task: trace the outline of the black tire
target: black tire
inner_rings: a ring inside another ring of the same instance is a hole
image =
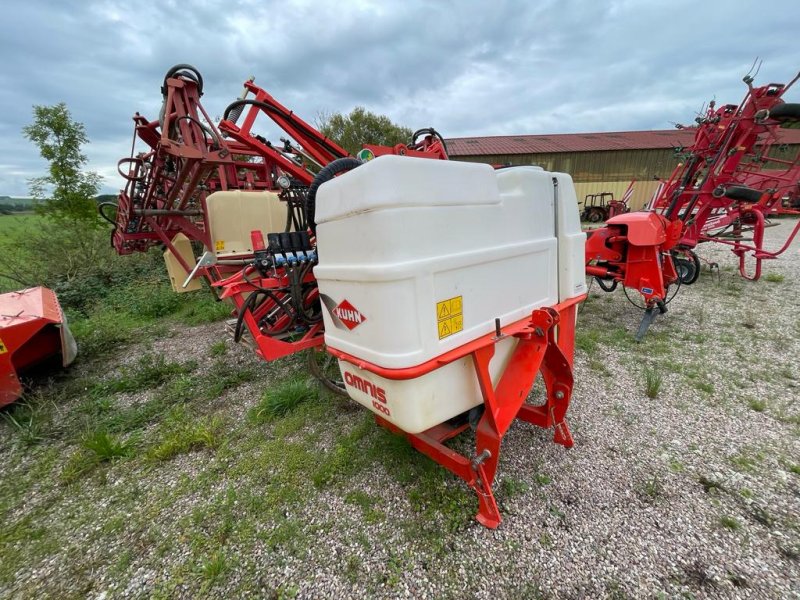
[[[694,283],[698,280],[701,270],[700,258],[692,251],[688,251],[688,254],[683,254],[673,253],[673,259],[677,272],[682,284],[690,285]]]
[[[595,208],[590,209],[587,220],[592,223],[597,223],[603,221],[603,214],[602,210]]]
[[[800,128],[800,103],[783,103],[772,108],[769,112],[769,119],[777,121],[785,128]]]
[[[731,199],[754,203],[759,201],[764,193],[765,192],[744,186],[730,186],[725,189],[724,196]]]

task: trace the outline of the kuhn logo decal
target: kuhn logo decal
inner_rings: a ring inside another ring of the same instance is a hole
[[[332,312],[350,331],[366,320],[366,317],[362,314],[351,304],[345,299],[340,304],[333,308]]]

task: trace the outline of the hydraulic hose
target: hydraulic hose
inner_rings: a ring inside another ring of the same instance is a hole
[[[315,208],[316,196],[318,190],[320,186],[340,174],[356,168],[362,164],[360,160],[350,157],[344,157],[333,161],[323,168],[314,178],[309,188],[306,198],[306,218],[308,227],[316,234]]]
[[[426,128],[420,129],[414,132],[411,139],[411,145],[413,146],[421,135],[430,135],[437,138],[440,142],[445,152],[445,154],[449,155],[447,145],[443,137],[435,129],[431,127],[432,128]]]

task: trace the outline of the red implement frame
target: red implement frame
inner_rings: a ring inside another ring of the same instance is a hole
[[[554,442],[568,448],[573,446],[573,440],[565,419],[573,387],[572,365],[577,304],[585,299],[585,294],[553,307],[534,310],[531,317],[502,328],[499,333],[489,334],[417,367],[402,369],[388,369],[377,366],[330,347],[328,351],[338,358],[385,378],[399,380],[414,379],[466,356],[472,357],[484,404],[485,410],[477,425],[475,454],[471,457],[463,456],[443,444],[469,428],[469,424],[453,425],[443,423],[418,434],[406,433],[376,413],[376,421],[384,427],[407,438],[412,446],[466,482],[477,493],[479,508],[476,519],[489,529],[499,526],[501,518],[492,489],[498,463],[502,439],[516,418],[540,427],[554,429]],[[495,344],[508,337],[517,337],[518,343],[495,387],[489,373],[489,364],[495,352]],[[530,405],[525,402],[540,371],[546,387],[546,402],[541,405]]]
[[[713,241],[731,245],[739,260],[741,276],[755,281],[761,276],[761,260],[775,258],[785,250],[800,228],[799,222],[790,234],[788,243],[776,253],[763,249],[764,216],[772,212],[785,189],[797,184],[798,162],[765,157],[778,140],[781,106],[786,119],[787,108],[798,109],[797,105],[784,105],[782,97],[800,75],[787,84],[770,84],[754,89],[751,77],[744,77],[749,90],[740,105],[726,105],[716,109],[712,101],[705,116],[699,119],[693,145],[685,151],[686,157],[676,168],[669,180],[662,184],[650,204],[650,212],[625,214],[609,219],[605,227],[587,231],[586,273],[601,280],[603,290],[612,291],[619,282],[626,288],[636,290],[643,298],[646,311],[636,339],[641,339],[655,315],[655,309],[665,313],[668,289],[685,281],[677,266],[699,268],[699,260],[692,251],[699,242]],[[724,240],[710,233],[735,223],[749,225],[753,230],[753,245],[747,244],[740,239]],[[760,170],[768,162],[783,163],[786,168],[778,177],[766,177]],[[745,265],[748,254],[755,260],[755,270],[749,274]],[[752,189],[744,185],[745,180],[756,184]],[[693,283],[696,277],[686,276],[686,283]]]

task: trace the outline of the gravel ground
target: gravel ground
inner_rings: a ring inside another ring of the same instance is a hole
[[[282,370],[300,371],[300,360],[263,366],[241,348],[228,347],[225,363],[259,370],[257,377],[207,402],[190,405],[197,414],[223,414],[230,435],[220,449],[193,451],[156,465],[140,459],[120,461],[75,485],[52,484],[75,442],[65,437],[27,450],[14,442],[7,428],[0,430],[0,460],[9,467],[4,477],[28,482],[13,493],[4,488],[3,523],[23,523],[30,537],[15,538],[5,529],[0,549],[19,551],[33,540],[50,539],[0,586],[1,597],[84,597],[97,598],[204,597],[623,598],[627,597],[800,598],[800,393],[798,297],[800,290],[800,239],[779,260],[764,263],[770,279],[751,284],[738,278],[732,254],[721,246],[702,246],[700,256],[721,266],[718,275],[704,271],[698,283],[681,291],[639,346],[631,340],[642,313],[631,307],[620,291],[604,295],[595,287],[580,314],[573,400],[568,417],[576,444],[569,451],[552,443],[552,433],[516,422],[504,441],[496,487],[504,524],[493,532],[471,520],[477,505],[470,490],[423,458],[411,457],[410,477],[387,450],[382,461],[371,455],[351,474],[344,459],[330,485],[311,485],[308,473],[335,460],[351,439],[363,450],[387,448],[387,436],[368,424],[363,411],[333,401],[321,410],[260,427],[247,424],[246,412]],[[141,351],[164,353],[179,361],[194,360],[202,371],[215,362],[207,350],[224,336],[216,323],[127,350],[119,363],[128,363]],[[786,219],[767,231],[768,247],[779,248],[794,221]],[[660,375],[662,382],[655,399],[645,394],[645,373]],[[120,395],[120,403],[136,405],[158,391]],[[298,455],[276,452],[273,448],[298,449]]]

